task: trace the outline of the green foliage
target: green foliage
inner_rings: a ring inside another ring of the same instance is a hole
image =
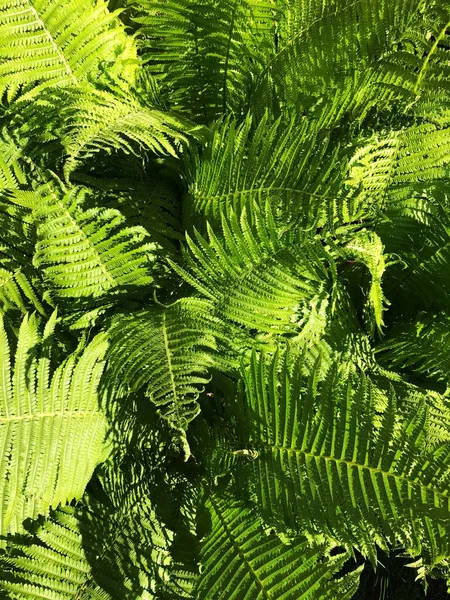
[[[42,333],[37,317],[25,315],[20,327],[13,365],[11,359],[11,351],[3,318],[0,323],[1,349],[1,422],[0,441],[2,449],[1,476],[2,509],[0,530],[2,535],[21,530],[23,520],[47,513],[50,507],[81,497],[95,467],[105,456],[104,440],[107,422],[98,405],[98,385],[104,365],[105,337],[101,334],[92,340],[90,344],[68,356],[50,375],[55,315],[48,321]]]
[[[111,0],[0,0],[0,595],[5,598],[128,600],[358,599],[375,594],[417,598],[450,585],[450,441],[449,356],[450,261],[449,144],[450,118],[450,11],[444,0]]]

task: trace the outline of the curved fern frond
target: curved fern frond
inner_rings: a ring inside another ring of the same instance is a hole
[[[339,367],[335,367],[321,385],[313,376],[309,381],[301,376],[295,367],[291,372],[287,362],[277,355],[266,365],[264,359],[254,354],[251,365],[244,373],[250,425],[250,447],[258,452],[258,458],[252,462],[251,486],[266,517],[303,531],[327,533],[344,545],[355,545],[362,553],[376,559],[375,544],[383,548],[399,545],[416,554],[422,553],[431,564],[449,553],[450,499],[448,488],[450,461],[446,443],[429,450],[426,446],[425,409],[423,402],[407,418],[402,418],[397,409],[395,396],[392,392],[384,397],[384,409],[369,379],[347,373],[347,380],[340,376]]]
[[[450,173],[449,165],[450,159],[448,148],[450,137],[450,128],[440,128],[433,124],[424,124],[397,131],[392,131],[381,139],[375,137],[356,152],[349,162],[349,173],[348,184],[359,189],[362,194],[373,203],[377,201],[379,205],[378,210],[388,207],[395,209],[395,202],[402,198],[405,194],[411,194],[411,186],[424,189],[428,182],[442,178],[447,179]]]
[[[148,286],[152,281],[151,266],[155,256],[156,245],[151,242],[145,229],[139,226],[127,227],[125,218],[118,210],[88,206],[86,188],[70,188],[63,194],[51,185],[43,186],[38,192],[28,195],[37,227],[37,238],[33,260],[33,264],[41,273],[51,295],[60,300],[66,301],[72,298],[93,299],[135,286]]]
[[[199,387],[208,382],[207,371],[214,363],[213,354],[217,346],[215,335],[218,331],[218,325],[210,318],[210,305],[205,301],[193,299],[182,299],[167,307],[155,307],[127,315],[119,315],[115,318],[109,331],[110,347],[108,355],[111,371],[108,376],[127,390],[135,391],[144,388],[147,396],[158,408],[160,415],[185,439],[184,431],[201,410],[196,400],[199,394]]]
[[[20,328],[13,366],[10,347],[2,318],[0,318],[1,383],[0,445],[3,451],[0,466],[2,507],[0,513],[0,530],[2,534],[20,530],[23,520],[47,513],[49,508],[81,496],[94,468],[105,456],[106,421],[99,408],[98,385],[104,364],[103,359],[106,349],[106,338],[100,334],[83,351],[71,355],[50,376],[52,339],[51,335],[55,319],[55,314],[42,333],[36,316],[25,317]]]
[[[81,86],[60,92],[61,97],[59,103],[62,123],[61,140],[67,155],[64,172],[67,181],[78,165],[102,151],[120,150],[126,153],[137,154],[139,150],[147,150],[159,155],[177,155],[182,143],[187,141],[189,136],[197,137],[203,130],[184,117],[152,108],[142,104],[132,93],[127,93],[118,86],[110,90],[104,89],[95,89],[90,86]]]
[[[297,110],[304,111],[319,122],[321,128],[333,125],[347,112],[354,111],[365,114],[377,102],[383,103],[386,92],[390,100],[399,98],[403,92],[401,84],[406,82],[408,74],[406,70],[402,81],[395,69],[391,73],[388,65],[384,66],[385,58],[410,29],[412,21],[421,17],[426,3],[421,0],[401,0],[394,5],[388,0],[357,0],[335,1],[323,2],[289,2],[279,26],[279,41],[277,53],[268,63],[257,79],[255,95]],[[408,87],[413,90],[413,80]]]
[[[229,600],[282,598],[286,600],[343,600],[352,598],[358,586],[361,567],[341,577],[333,578],[339,572],[350,557],[348,552],[331,552],[336,545],[324,540],[309,542],[303,538],[284,543],[273,533],[265,532],[259,517],[242,504],[228,497],[223,498],[216,493],[210,493],[205,501],[212,523],[211,532],[206,536],[201,553],[202,569],[198,586],[198,600]]]
[[[9,100],[13,99],[21,87],[26,94],[22,98],[31,98],[46,88],[78,84],[90,77],[95,77],[107,65],[113,66],[115,62],[137,62],[136,50],[131,38],[127,36],[117,17],[117,12],[112,13],[108,12],[108,3],[102,0],[95,2],[91,0],[63,0],[56,5],[50,0],[19,0],[12,2],[5,0],[0,4],[0,55],[2,59],[0,70],[0,97],[6,92]],[[129,79],[133,78],[133,69],[129,63],[124,70]]]
[[[129,600],[158,598],[155,594],[157,586],[162,587],[169,575],[171,560],[169,552],[172,533],[160,524],[148,501],[142,498],[131,504],[132,493],[123,507],[98,503],[77,508],[67,507],[54,512],[38,528],[35,535],[16,540],[12,537],[8,538],[7,555],[0,560],[1,572],[0,589],[7,591],[11,599],[51,598],[55,600],[68,600],[72,598],[82,598],[86,600]]]
[[[384,248],[380,237],[372,231],[361,229],[342,250],[343,255],[350,256],[367,267],[371,276],[370,290],[368,296],[368,302],[371,313],[369,319],[375,324],[370,328],[372,335],[375,325],[381,334],[383,325],[383,312],[386,304],[388,304],[383,292],[381,283],[386,267],[386,262],[383,252]]]
[[[251,208],[255,226],[250,226],[245,208],[240,217],[230,208],[222,218],[223,239],[218,238],[208,224],[208,241],[196,231],[194,240],[187,236],[186,270],[171,262],[174,269],[199,292],[213,303],[216,313],[221,319],[269,333],[283,333],[295,330],[302,306],[314,297],[327,283],[329,275],[324,262],[332,260],[318,240],[314,240],[310,234],[299,229],[277,225],[268,202],[262,211],[256,205]]]

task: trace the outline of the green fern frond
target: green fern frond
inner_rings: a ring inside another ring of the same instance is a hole
[[[21,185],[26,184],[26,176],[24,170],[22,150],[5,128],[0,135],[0,190],[17,189]]]
[[[35,2],[28,0],[19,0],[12,2],[3,0],[0,5],[0,54],[2,58],[0,69],[0,97],[6,93],[10,102],[21,88],[25,93],[21,99],[31,99],[50,86],[54,88],[69,85],[77,85],[89,77],[95,78],[106,65],[120,64],[124,75],[132,80],[137,61],[136,50],[131,38],[127,36],[117,17],[117,12],[111,14],[108,10],[108,3],[102,0],[95,2],[91,0],[63,0],[56,5],[50,0],[39,0]],[[134,67],[129,64],[134,62]]]
[[[402,323],[401,329],[391,333],[388,339],[376,349],[382,363],[390,368],[397,370],[413,371],[438,380],[449,382],[450,366],[450,318],[444,313],[435,315],[423,314],[410,324]]]
[[[375,544],[387,550],[389,545],[403,547],[416,554],[422,553],[431,564],[448,554],[450,503],[448,492],[449,457],[445,444],[428,451],[424,429],[425,407],[421,403],[409,418],[401,420],[392,391],[384,400],[387,404],[383,412],[370,379],[347,373],[347,381],[341,376],[339,367],[335,367],[321,385],[313,377],[309,381],[301,376],[295,367],[290,375],[289,364],[278,355],[266,365],[264,359],[255,355],[250,366],[244,373],[250,425],[250,446],[258,452],[258,459],[251,462],[251,486],[266,518],[274,519],[281,525],[286,522],[300,531],[327,533],[346,546],[354,545],[364,554],[376,560]]]
[[[276,102],[294,109],[306,111],[324,127],[332,125],[347,112],[357,109],[364,112],[377,101],[382,101],[383,72],[376,74],[374,81],[370,70],[376,69],[383,56],[389,53],[396,42],[410,30],[413,16],[420,20],[425,4],[422,0],[401,0],[394,5],[388,0],[349,0],[344,2],[338,1],[296,3],[290,1],[279,26],[279,48],[257,80],[257,96],[273,96]],[[395,72],[387,81],[387,88],[393,88],[399,79]],[[399,95],[394,92],[394,98]]]
[[[368,302],[371,313],[370,317],[377,329],[381,334],[383,325],[383,311],[388,303],[383,292],[381,283],[386,267],[386,262],[383,252],[384,248],[381,239],[375,232],[361,229],[343,249],[343,254],[349,256],[365,265],[369,270],[371,277],[371,282],[368,297]],[[374,327],[370,327],[372,335]]]
[[[202,570],[199,580],[198,600],[224,600],[280,598],[288,600],[313,600],[350,599],[356,591],[359,582],[360,568],[340,578],[332,578],[339,572],[350,557],[348,552],[331,553],[336,544],[322,540],[311,543],[302,538],[284,544],[274,533],[265,532],[258,516],[231,498],[213,492],[208,495],[205,504],[212,522],[211,531],[204,540],[201,554]]]
[[[86,600],[111,600],[111,596],[103,590],[92,577],[89,565],[82,548],[82,538],[80,534],[75,509],[67,508],[56,512],[42,524],[34,537],[28,536],[23,546],[12,538],[8,545],[11,557],[1,558],[2,577],[0,587],[8,593],[8,598],[14,599],[51,598],[55,600],[68,600],[77,596]]]
[[[137,0],[131,4],[137,13],[133,20],[138,24],[138,32],[144,60],[151,71],[162,83],[168,92],[172,104],[177,110],[188,111],[204,123],[208,123],[228,109],[239,113],[246,104],[253,85],[254,74],[261,70],[266,60],[274,51],[274,38],[277,22],[280,18],[280,10],[276,3],[265,0],[247,0],[243,1],[225,0],[219,4],[211,0],[176,0],[172,2]]]
[[[93,299],[134,286],[148,286],[152,281],[151,268],[155,255],[156,245],[151,243],[144,228],[137,226],[127,228],[125,217],[118,211],[114,209],[90,207],[87,198],[88,188],[69,188],[64,194],[51,185],[47,185],[28,197],[33,210],[33,214],[37,227],[37,238],[33,260],[33,264],[42,276],[52,296],[59,300],[67,300],[71,298],[80,298]]]
[[[199,292],[213,303],[216,313],[221,319],[263,332],[283,333],[295,330],[302,306],[314,297],[327,283],[329,275],[324,262],[332,260],[318,240],[314,240],[307,232],[291,227],[277,226],[268,202],[261,211],[255,204],[251,212],[255,227],[250,226],[247,210],[243,210],[240,217],[230,208],[222,218],[223,239],[218,238],[212,228],[208,226],[208,240],[195,230],[195,240],[187,236],[186,270],[171,262],[174,269]]]
[[[46,316],[48,308],[42,300],[44,293],[40,285],[37,286],[32,273],[18,269],[14,271],[9,271],[0,267],[0,303],[3,312],[13,309],[18,309],[24,314],[28,312],[30,308],[36,310],[41,316]]]
[[[442,178],[448,178],[450,157],[448,150],[450,135],[450,128],[440,128],[432,124],[423,124],[399,131],[393,131],[379,139],[376,137],[357,151],[350,161],[348,183],[352,186],[359,188],[360,192],[373,202],[381,200],[381,208],[385,208],[387,203],[394,203],[405,194],[411,194],[410,187],[415,186],[424,189],[427,182]]]
[[[156,600],[156,588],[163,585],[164,577],[168,579],[171,560],[169,555],[170,541],[170,532],[160,525],[148,502],[140,498],[137,504],[131,505],[129,500],[123,507],[103,506],[98,502],[88,507],[73,508],[69,507],[56,511],[39,526],[36,533],[23,539],[8,538],[7,555],[0,559],[1,571],[0,589],[7,591],[11,599],[51,598],[55,600],[68,600],[74,598],[82,598],[86,600]]]
[[[212,222],[220,220],[220,215],[228,205],[239,214],[245,207],[250,208],[255,201],[260,207],[269,201],[282,220],[302,219],[306,221],[306,216],[320,214],[320,208],[338,193],[339,185],[345,176],[346,164],[345,151],[331,141],[327,133],[319,133],[308,123],[293,116],[287,125],[280,119],[272,121],[267,112],[256,125],[249,114],[240,126],[232,119],[214,125],[211,138],[200,153],[194,148],[187,159],[189,208],[194,215],[199,211]],[[322,167],[327,162],[327,170]],[[313,225],[309,219],[308,226]]]
[[[99,335],[83,351],[71,355],[55,370],[50,379],[52,336],[55,314],[42,333],[37,318],[25,316],[21,324],[13,365],[10,346],[2,318],[0,318],[2,390],[0,424],[0,442],[2,449],[2,460],[0,464],[2,508],[0,514],[0,530],[2,534],[20,530],[24,519],[47,513],[49,508],[81,496],[94,468],[105,455],[106,421],[99,408],[98,385],[104,364],[103,357],[106,350],[105,336]]]
[[[126,153],[137,154],[139,150],[147,150],[159,155],[177,155],[182,143],[186,143],[190,134],[197,138],[203,130],[184,117],[152,108],[141,103],[137,97],[118,86],[113,89],[96,89],[86,85],[61,91],[58,103],[60,107],[62,128],[61,139],[67,155],[64,172],[67,181],[78,165],[85,162],[101,151],[119,150]]]
[[[186,298],[166,307],[154,307],[128,315],[119,315],[115,318],[109,331],[109,337],[111,346],[108,355],[112,379],[127,390],[135,391],[144,388],[147,396],[158,408],[160,414],[181,436],[185,442],[185,431],[190,423],[198,414],[200,410],[197,400],[200,387],[208,382],[208,370],[214,363],[213,354],[217,346],[215,335],[218,331],[218,325],[210,316],[210,305],[206,301]]]

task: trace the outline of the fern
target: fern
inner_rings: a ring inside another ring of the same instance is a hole
[[[56,189],[49,186],[42,188],[39,192],[29,196],[30,205],[33,209],[33,216],[37,226],[37,237],[33,260],[34,266],[40,271],[52,295],[58,299],[79,298],[95,298],[131,286],[148,286],[152,281],[151,266],[156,246],[149,241],[145,230],[139,226],[125,227],[125,217],[118,211],[113,209],[90,207],[85,200],[88,189],[73,188],[62,194]]]
[[[110,340],[109,360],[112,367],[111,374],[117,385],[124,384],[134,391],[144,388],[148,397],[159,409],[160,414],[181,436],[188,456],[189,450],[184,433],[190,421],[198,415],[200,408],[196,400],[199,394],[199,385],[206,384],[208,380],[206,373],[208,368],[214,364],[213,352],[216,348],[216,341],[214,335],[214,322],[210,317],[208,304],[200,300],[183,299],[167,307],[157,307],[129,315],[118,315],[113,322],[109,332]]]
[[[273,532],[266,532],[256,515],[231,498],[213,493],[209,493],[205,503],[212,522],[211,532],[206,537],[202,550],[204,569],[199,580],[198,595],[199,600],[212,598],[223,599],[283,597],[287,599],[320,598],[351,598],[356,590],[359,577],[359,569],[339,579],[331,579],[333,573],[338,572],[349,557],[345,552],[330,554],[334,544],[325,540],[317,540],[311,545],[304,539],[295,539],[287,543],[276,537]]]
[[[7,598],[67,598],[167,600],[360,598],[376,587],[372,571],[380,561],[389,565],[385,596],[422,598],[427,585],[437,597],[449,583],[449,474],[450,410],[448,384],[449,222],[448,179],[450,10],[444,0],[110,0],[0,0],[0,404],[0,596]],[[395,588],[407,559],[413,575]]]
[[[339,378],[339,369],[335,367],[319,389],[316,381],[305,382],[295,373],[287,378],[287,365],[277,356],[266,366],[263,359],[254,355],[250,368],[245,373],[247,401],[251,426],[249,443],[258,453],[258,459],[253,462],[252,486],[264,512],[278,523],[286,521],[297,530],[323,531],[347,544],[354,544],[364,553],[374,556],[374,542],[383,547],[399,544],[415,553],[426,552],[434,563],[447,554],[448,520],[449,506],[445,473],[447,468],[445,444],[430,453],[422,451],[424,436],[424,408],[419,406],[412,418],[399,423],[395,397],[392,392],[387,399],[387,405],[381,414],[370,381],[363,378],[359,381],[350,375],[347,383]],[[283,379],[277,375],[281,367]]]
[[[278,227],[267,203],[265,214],[256,207],[252,210],[255,225],[254,232],[247,219],[247,212],[243,210],[240,220],[232,209],[222,220],[223,241],[217,238],[212,228],[208,228],[208,242],[200,233],[195,232],[195,242],[187,235],[187,241],[190,252],[187,256],[188,271],[171,264],[186,280],[204,296],[214,303],[216,313],[222,318],[250,328],[256,327],[261,331],[282,333],[294,330],[296,317],[302,305],[316,295],[323,283],[323,261],[329,258],[318,243],[311,241],[303,231]]]
[[[25,316],[21,324],[13,367],[11,363],[11,351],[2,317],[0,324],[1,343],[2,398],[1,419],[2,425],[0,438],[3,452],[0,468],[2,476],[2,504],[0,529],[2,533],[20,531],[24,518],[33,518],[62,502],[69,501],[82,495],[95,467],[105,456],[106,422],[98,407],[98,383],[104,365],[105,341],[104,336],[99,336],[81,352],[72,354],[56,368],[50,379],[52,334],[55,323],[55,316],[46,324],[43,334],[36,317]]]
[[[45,0],[33,3],[28,0],[13,2],[4,0],[0,7],[0,51],[2,58],[2,65],[0,71],[0,95],[7,94],[8,100],[12,100],[21,89],[26,92],[22,99],[31,98],[47,87],[53,87],[78,84],[91,76],[98,75],[102,63],[111,64],[115,61],[136,59],[136,53],[130,40],[117,20],[117,14],[108,12],[106,2],[98,2],[94,4],[91,0],[70,0],[60,3],[57,8],[51,1]]]

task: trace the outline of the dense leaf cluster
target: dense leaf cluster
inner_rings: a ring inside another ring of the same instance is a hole
[[[342,600],[362,597],[369,565],[377,566],[380,556],[401,554],[425,589],[435,577],[450,582],[450,150],[450,7],[442,0],[45,0],[0,0],[0,597],[96,600]]]

